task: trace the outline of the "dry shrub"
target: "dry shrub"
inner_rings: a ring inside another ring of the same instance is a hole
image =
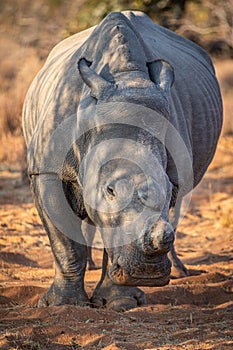
[[[5,164],[9,169],[14,170],[22,170],[26,167],[25,150],[24,140],[22,135],[17,136],[13,136],[9,134],[7,135],[3,135],[0,140],[1,144],[0,160],[1,166]]]
[[[216,72],[220,83],[220,86],[222,94],[224,110],[224,115],[223,130],[222,134],[225,135],[233,134],[233,98],[232,100],[233,92],[233,60],[229,60],[221,61],[220,60],[215,63]]]
[[[0,73],[0,140],[1,144],[0,159],[1,163],[9,164],[14,167],[17,164],[21,164],[24,157],[24,143],[22,135],[21,119],[23,102],[30,83],[41,65],[39,60],[31,48],[25,48],[21,47],[15,42],[6,38],[1,38],[0,43],[1,48],[0,55],[1,64]]]
[[[223,227],[233,228],[233,214],[232,210],[229,210],[225,212],[221,217],[221,221],[220,221]]]
[[[218,226],[228,228],[233,228],[233,211],[231,207],[232,206],[228,207],[226,204],[220,208],[219,209],[217,212],[217,220]]]

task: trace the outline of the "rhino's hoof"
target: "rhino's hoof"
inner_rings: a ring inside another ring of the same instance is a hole
[[[98,308],[102,308],[102,307],[119,312],[122,312],[146,304],[146,300],[145,293],[137,287],[130,287],[113,285],[112,288],[101,288],[93,294],[91,300],[93,307]]]
[[[170,277],[174,279],[175,278],[183,278],[189,276],[189,272],[188,270],[182,262],[177,255],[175,250],[174,247],[173,248],[169,254],[168,253],[169,258],[171,261],[172,262],[171,275]]]
[[[169,276],[173,279],[182,278],[189,276],[189,272],[187,268],[183,265],[184,266],[172,266],[171,271],[171,276]]]
[[[129,310],[138,306],[138,303],[136,299],[132,297],[120,297],[109,301],[106,305],[106,308],[112,310],[119,312],[123,312]]]
[[[55,288],[53,284],[52,285],[47,292],[42,295],[38,302],[38,307],[56,306],[68,304],[69,305],[90,306],[91,306],[90,302],[85,292],[81,292],[76,290],[74,290]]]

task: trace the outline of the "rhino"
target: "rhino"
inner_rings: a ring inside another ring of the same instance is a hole
[[[175,233],[179,218],[182,198],[198,185],[206,171],[214,155],[222,125],[222,104],[220,91],[211,59],[203,49],[194,43],[155,23],[144,13],[137,11],[111,12],[97,25],[63,40],[50,53],[43,67],[33,81],[27,93],[23,108],[23,129],[27,147],[28,172],[36,207],[49,238],[55,263],[55,273],[54,280],[48,291],[40,298],[38,306],[70,304],[85,306],[104,307],[118,311],[125,310],[145,304],[147,299],[139,286],[156,287],[167,285],[174,270],[182,277],[189,273],[175,252],[174,244]],[[89,232],[100,232],[103,243],[102,275],[90,299],[84,288],[84,277],[88,259],[86,238]]]

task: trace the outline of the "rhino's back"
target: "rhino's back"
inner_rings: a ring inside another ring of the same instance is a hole
[[[143,54],[148,63],[157,59],[163,59],[167,61],[173,66],[175,74],[175,82],[171,92],[171,121],[180,133],[190,151],[193,151],[195,184],[200,180],[212,158],[220,131],[222,110],[220,92],[211,60],[204,50],[190,41],[154,23],[144,13],[127,11],[122,13],[113,13],[109,15],[97,26],[66,39],[52,50],[45,65],[32,84],[27,95],[24,107],[24,131],[27,143],[30,143],[31,159],[31,172],[36,171],[44,146],[54,129],[66,118],[76,113],[82,92],[83,83],[77,71],[77,62],[79,58],[84,57],[93,63],[93,68],[99,73],[103,74],[106,63],[103,59],[104,53],[108,51],[111,32],[111,27],[122,21],[132,28],[140,43],[141,51],[138,55]],[[132,48],[135,43],[131,42]]]
[[[148,62],[158,59],[162,59],[166,60],[173,66],[175,75],[175,82],[171,90],[171,113],[170,120],[179,132],[190,152],[192,152],[193,161],[194,187],[200,181],[213,157],[221,130],[222,124],[222,101],[219,87],[212,62],[208,54],[199,46],[187,39],[182,37],[171,31],[154,23],[146,16],[142,13],[138,12],[132,13],[127,11],[126,15],[130,20],[138,34],[144,48]],[[172,168],[168,170],[172,172]]]
[[[60,119],[64,118],[68,110],[73,110],[77,107],[77,103],[81,88],[82,82],[77,76],[77,59],[74,53],[78,51],[80,47],[87,39],[95,27],[89,29],[71,36],[57,44],[51,51],[44,65],[33,81],[27,93],[23,108],[23,126],[26,143],[30,143],[36,128],[38,128],[46,119],[47,128],[49,128],[48,123],[53,123],[54,117],[58,124]]]

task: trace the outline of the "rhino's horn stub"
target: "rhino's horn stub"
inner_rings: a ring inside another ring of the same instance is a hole
[[[113,87],[111,83],[107,81],[99,75],[91,68],[90,67],[92,63],[88,61],[84,58],[81,58],[78,62],[78,69],[82,79],[92,91],[92,96],[96,98],[97,99],[99,99],[101,95],[103,95],[104,91]]]
[[[169,93],[170,89],[174,82],[174,70],[172,66],[167,61],[163,60],[156,60],[156,61],[149,63],[147,63],[149,75],[151,80],[161,88],[165,93]]]

